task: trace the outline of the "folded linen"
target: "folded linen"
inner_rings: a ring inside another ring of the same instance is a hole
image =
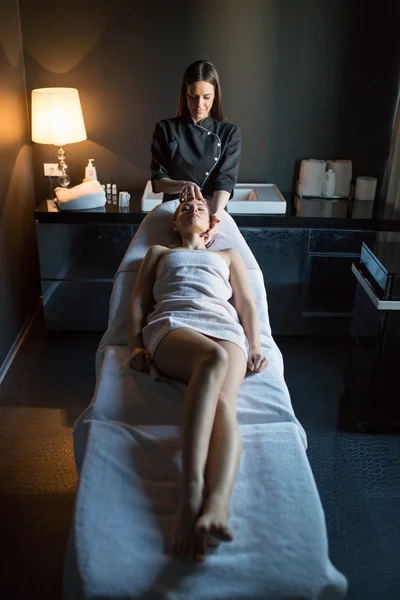
[[[323,184],[326,166],[326,161],[318,159],[309,159],[307,160],[302,160],[300,167],[299,178],[298,193],[303,196],[321,196]]]
[[[106,201],[106,194],[98,181],[88,181],[71,188],[55,187],[56,200],[60,210],[81,210],[101,207],[105,205]]]
[[[332,169],[336,174],[335,181],[335,195],[343,197],[349,197],[351,191],[352,169],[352,160],[328,160],[327,165],[328,165],[328,169]]]

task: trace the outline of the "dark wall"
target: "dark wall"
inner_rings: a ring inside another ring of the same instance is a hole
[[[174,116],[183,71],[193,61],[203,57],[217,65],[223,88],[225,117],[242,127],[243,151],[239,180],[243,182],[275,182],[282,191],[290,191],[296,162],[303,158],[351,158],[354,164],[354,174],[374,175],[381,179],[389,150],[391,125],[398,85],[397,3],[360,0],[216,0],[188,1],[72,0],[56,3],[52,0],[20,0],[28,90],[49,86],[73,86],[80,90],[89,141],[67,147],[67,161],[75,184],[81,182],[87,158],[95,156],[100,182],[115,182],[125,189],[142,189],[149,176],[149,146],[154,124],[160,119]],[[47,189],[42,174],[42,162],[55,160],[55,148],[33,145],[34,167],[39,201]]]
[[[17,0],[2,0],[0,12],[0,211],[0,368],[26,320],[34,307],[39,295],[39,281],[33,212],[35,205],[32,164],[27,112],[27,108],[19,17]]]

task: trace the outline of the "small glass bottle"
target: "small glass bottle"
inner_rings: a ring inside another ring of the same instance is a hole
[[[114,205],[118,204],[117,188],[116,184],[112,184],[112,189],[111,187],[112,195],[112,202]]]
[[[107,183],[106,186],[106,191],[107,203],[111,203],[112,200],[111,195],[111,183]]]

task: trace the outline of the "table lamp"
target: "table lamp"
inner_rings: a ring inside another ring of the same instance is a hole
[[[71,181],[66,172],[68,167],[65,161],[65,152],[63,148],[65,144],[78,142],[87,139],[84,121],[80,102],[78,90],[74,88],[42,88],[32,90],[32,140],[37,143],[59,145],[58,156],[61,174],[58,180],[61,187],[67,187]]]

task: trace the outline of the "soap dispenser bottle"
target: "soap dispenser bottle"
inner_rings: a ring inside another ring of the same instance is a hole
[[[94,159],[93,158],[88,160],[88,165],[86,166],[85,173],[85,180],[89,181],[90,180],[97,180],[96,168],[94,167],[93,163]]]
[[[335,192],[335,187],[336,173],[332,170],[334,169],[327,169],[329,170],[325,172],[323,184],[322,193],[323,196],[334,196]]]

